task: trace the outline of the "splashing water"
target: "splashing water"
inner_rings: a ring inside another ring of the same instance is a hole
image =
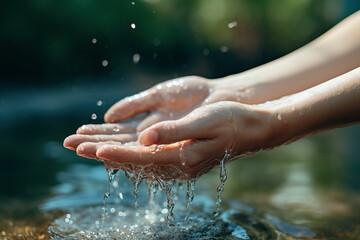
[[[216,218],[212,218],[212,211],[216,206],[215,202],[208,197],[198,193],[191,205],[192,207],[187,209],[186,204],[193,198],[191,193],[196,180],[188,182],[170,181],[163,181],[161,186],[159,182],[147,177],[145,177],[147,185],[148,200],[146,205],[146,197],[140,194],[138,210],[134,211],[132,192],[124,186],[130,186],[131,181],[126,181],[126,176],[115,171],[108,171],[108,185],[106,197],[106,206],[109,210],[106,221],[102,224],[103,209],[99,200],[95,202],[98,192],[75,193],[75,196],[64,195],[60,198],[56,197],[48,203],[47,210],[63,205],[60,209],[66,211],[64,215],[54,220],[47,230],[51,239],[168,239],[176,240],[189,239],[224,239],[228,240],[243,239],[294,239],[287,237],[311,237],[315,236],[311,229],[282,222],[268,214],[260,212],[249,206],[232,201],[228,202],[232,209],[224,211]],[[95,179],[101,185],[101,179],[95,176],[101,175],[101,167],[96,174],[83,174],[81,179],[75,182],[79,183]],[[171,200],[166,199],[166,194],[158,194],[165,190],[176,202],[172,215],[167,207],[171,207]],[[75,209],[69,205],[69,200],[76,204],[80,200],[83,204],[77,204]],[[230,154],[225,154],[222,168],[226,161]],[[171,225],[166,220],[169,215],[171,219]],[[137,169],[128,169],[132,174]],[[225,172],[223,168],[222,175],[224,181]],[[184,183],[188,184],[188,188],[183,188]],[[181,198],[185,192],[187,198]],[[147,176],[145,171],[142,176]],[[171,195],[171,189],[175,193]],[[187,213],[188,218],[184,220]],[[143,184],[141,189],[145,189]]]

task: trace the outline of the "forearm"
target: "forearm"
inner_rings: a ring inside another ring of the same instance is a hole
[[[215,81],[216,85],[221,88],[228,89],[232,91],[237,90],[237,99],[243,103],[254,104],[263,102],[275,99],[307,89],[360,66],[360,11],[340,23],[332,29],[317,39],[301,48],[279,59],[237,75],[232,75]]]
[[[347,73],[299,93],[273,101],[272,117],[273,135],[273,142],[274,146],[293,141],[306,135],[315,133],[323,130],[356,123],[360,122],[360,67]],[[268,104],[258,105],[265,109]]]

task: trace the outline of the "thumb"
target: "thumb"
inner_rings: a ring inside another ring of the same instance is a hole
[[[167,144],[176,142],[184,140],[192,139],[209,138],[209,136],[206,124],[203,124],[203,121],[190,119],[186,118],[186,117],[178,120],[168,121],[164,121],[156,124],[150,127],[143,131],[139,137],[139,140],[142,145],[163,144]]]

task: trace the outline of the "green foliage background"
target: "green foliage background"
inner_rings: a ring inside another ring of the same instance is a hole
[[[0,69],[0,78],[4,87],[15,86],[19,84],[31,85],[50,84],[84,78],[89,79],[122,78],[133,79],[141,73],[160,81],[179,76],[193,74],[214,78],[242,71],[279,57],[301,46],[317,37],[333,26],[343,18],[360,8],[360,3],[355,0],[289,0],[285,1],[265,0],[91,0],[31,0],[23,1],[16,0],[0,2],[0,44],[1,48]],[[140,62],[135,65],[132,58],[135,53],[140,54]],[[104,68],[101,63],[105,58],[110,64]],[[230,22],[236,22],[237,26],[233,28],[227,27]],[[131,23],[137,24],[135,30],[130,27]],[[220,51],[226,45],[228,52]],[[96,45],[91,42],[94,37],[97,41]]]

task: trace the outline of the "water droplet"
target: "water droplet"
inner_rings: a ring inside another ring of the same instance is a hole
[[[130,25],[132,29],[135,29],[136,27],[135,23],[131,23],[131,25]]]
[[[237,22],[235,21],[232,22],[228,24],[228,28],[231,28],[229,29],[236,27],[237,26]]]
[[[220,52],[226,53],[224,52],[228,52],[228,47],[226,46],[221,46],[220,50],[222,51]]]
[[[97,102],[97,106],[100,106],[104,103],[100,100],[98,101]]]
[[[67,213],[69,214],[66,214],[66,218],[71,218],[71,214]]]
[[[113,129],[114,132],[119,132],[120,131],[119,127],[115,126]]]
[[[140,55],[137,53],[133,55],[133,61],[136,65],[140,60]]]
[[[91,116],[92,121],[93,120],[96,120],[97,118],[97,116],[94,112]]]
[[[123,199],[123,195],[120,191],[119,196],[119,197],[122,201]]]
[[[92,41],[93,44],[96,44],[97,43],[97,39],[95,38],[93,38]]]
[[[107,60],[103,60],[102,62],[102,66],[105,67],[107,67],[109,63]]]
[[[111,208],[110,211],[112,213],[113,213],[117,210],[115,208]]]
[[[133,1],[130,3],[133,5],[135,5],[135,2]]]
[[[277,116],[278,120],[280,120],[281,122],[282,118],[281,114],[278,114]]]

